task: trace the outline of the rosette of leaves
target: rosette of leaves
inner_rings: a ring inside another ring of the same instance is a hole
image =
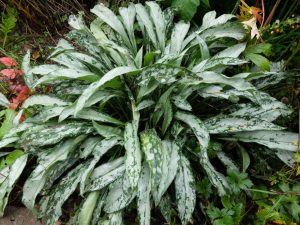
[[[84,197],[72,220],[71,224],[123,224],[122,217],[126,208],[136,205],[140,225],[151,224],[151,209],[159,207],[166,220],[170,222],[170,212],[176,210],[183,225],[191,221],[196,202],[195,181],[207,177],[220,196],[232,193],[231,184],[222,172],[214,167],[208,154],[208,148],[212,143],[233,142],[254,142],[287,154],[297,151],[297,135],[286,131],[272,122],[280,116],[286,116],[291,112],[285,105],[260,90],[257,86],[264,87],[275,81],[270,76],[284,76],[276,72],[236,73],[248,62],[241,56],[247,44],[243,42],[244,30],[241,24],[234,21],[234,15],[223,15],[217,18],[215,12],[209,12],[204,16],[202,25],[197,28],[183,21],[173,22],[171,10],[162,11],[155,2],[147,2],[145,6],[140,4],[132,4],[125,8],[120,8],[118,16],[103,5],[96,5],[91,11],[98,17],[88,27],[81,17],[71,16],[69,22],[73,29],[69,35],[71,42],[62,39],[49,57],[55,63],[29,67],[29,53],[24,57],[23,68],[27,85],[32,88],[46,85],[52,87],[51,93],[32,96],[23,103],[22,108],[36,114],[11,130],[0,143],[1,147],[14,146],[37,158],[37,164],[23,187],[23,202],[30,210],[39,205],[38,216],[43,218],[46,224],[51,225],[61,216],[63,203],[75,192]],[[219,159],[229,168],[239,170],[239,163],[234,161],[221,150],[217,153]],[[212,104],[216,107],[225,105],[227,109],[213,111],[208,108],[207,103]],[[41,199],[38,204],[35,199]]]

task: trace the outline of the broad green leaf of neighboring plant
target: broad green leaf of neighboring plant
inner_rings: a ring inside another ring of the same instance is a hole
[[[198,0],[172,0],[171,6],[175,9],[175,10],[181,17],[183,19],[187,21],[193,20],[192,19],[193,17],[197,11],[198,6],[200,5],[200,1]]]
[[[10,130],[13,126],[13,121],[16,114],[16,112],[15,111],[10,109],[6,109],[5,111],[5,115],[4,119],[0,128],[0,139],[4,137]]]
[[[0,170],[1,170],[8,166],[11,166],[16,160],[18,158],[24,154],[24,152],[20,150],[15,150],[13,151],[6,156],[5,158],[1,159],[0,164]]]

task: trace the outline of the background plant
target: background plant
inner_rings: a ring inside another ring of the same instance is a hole
[[[195,28],[183,21],[172,23],[172,10],[163,11],[153,2],[147,2],[145,6],[138,4],[119,9],[119,17],[103,5],[97,5],[91,10],[97,17],[88,28],[80,15],[70,17],[69,24],[74,28],[68,36],[76,46],[80,46],[79,50],[65,40],[61,40],[49,58],[57,64],[46,64],[31,68],[29,63],[30,53],[25,56],[22,68],[25,73],[25,82],[30,88],[52,86],[51,91],[47,94],[32,96],[23,103],[22,110],[31,112],[33,116],[11,130],[0,142],[0,147],[23,149],[25,153],[1,171],[6,177],[0,188],[4,194],[1,199],[2,213],[15,182],[25,167],[28,157],[34,157],[38,160],[23,188],[23,204],[35,211],[36,199],[41,198],[37,214],[44,219],[46,224],[53,224],[62,214],[61,208],[67,199],[78,190],[82,197],[81,204],[71,220],[71,224],[122,224],[122,215],[137,205],[140,224],[151,224],[151,208],[159,208],[167,221],[173,222],[177,212],[182,224],[187,224],[192,218],[197,199],[196,190],[200,194],[199,201],[204,204],[210,194],[219,195],[224,209],[218,209],[220,198],[214,196],[214,202],[203,206],[204,212],[196,214],[210,217],[211,223],[238,224],[243,220],[244,205],[238,204],[237,198],[246,200],[252,197],[251,189],[254,184],[246,174],[252,155],[269,150],[290,167],[295,166],[291,156],[298,150],[298,134],[283,131],[283,127],[276,125],[276,118],[286,117],[292,112],[286,105],[260,90],[281,80],[269,80],[270,76],[284,77],[285,73],[271,70],[250,72],[248,65],[244,28],[239,22],[233,21],[234,16],[228,14],[217,17],[214,11],[205,14],[201,27]],[[203,186],[209,186],[211,191],[203,192]]]

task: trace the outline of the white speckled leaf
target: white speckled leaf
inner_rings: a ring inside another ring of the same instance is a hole
[[[140,176],[141,168],[141,161],[142,157],[140,148],[140,144],[138,136],[138,130],[136,124],[132,122],[133,123],[127,123],[125,128],[124,137],[124,146],[126,150],[125,159],[126,171],[126,175],[132,188],[136,187]]]
[[[146,160],[149,166],[151,175],[151,179],[152,193],[156,193],[160,184],[162,176],[162,162],[163,156],[162,143],[160,139],[156,133],[155,130],[147,130],[142,132],[140,136],[141,138],[141,143],[142,149],[145,155]],[[153,197],[157,197],[157,194],[154,194]],[[156,199],[155,202],[158,203],[158,199]]]
[[[139,181],[137,189],[137,207],[139,218],[140,224],[146,225],[150,225],[151,213],[150,199],[151,185],[151,178],[150,171],[148,165],[144,163]]]
[[[208,157],[207,150],[208,144],[210,139],[208,131],[203,122],[195,116],[194,115],[182,112],[177,112],[175,116],[177,119],[182,121],[186,123],[191,128],[199,142],[200,146],[200,151],[199,155],[200,159],[200,162],[207,174],[211,182],[218,190],[220,195],[225,195],[229,187],[227,182],[225,178],[221,173],[217,172],[213,166],[210,162]]]
[[[176,199],[178,208],[179,216],[183,225],[185,225],[191,220],[192,214],[194,210],[196,202],[196,193],[194,187],[194,178],[188,161],[182,154],[180,157],[179,167],[175,180]]]
[[[136,196],[136,191],[132,190],[130,187],[129,180],[128,182],[127,176],[123,176],[123,177],[111,184],[111,187],[107,196],[105,204],[104,211],[108,213],[113,213],[121,210],[128,206]]]

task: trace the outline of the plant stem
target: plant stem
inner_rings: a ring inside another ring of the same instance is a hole
[[[7,38],[7,33],[5,33],[4,36],[3,45],[2,43],[2,48],[5,48],[5,46]]]

